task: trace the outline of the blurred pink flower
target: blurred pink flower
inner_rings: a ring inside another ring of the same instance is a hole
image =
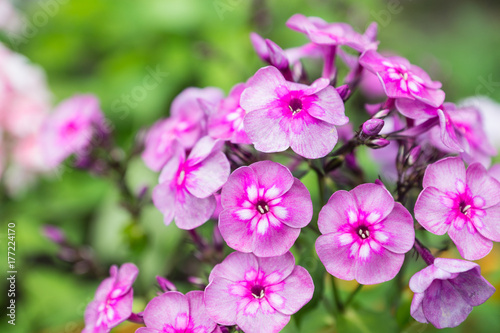
[[[76,95],[60,103],[46,121],[43,126],[42,131],[42,145],[44,157],[49,167],[54,167],[58,165],[68,157],[73,154],[87,154],[93,140],[98,144],[105,134],[107,130],[104,123],[104,117],[100,108],[98,99],[92,95]]]
[[[195,145],[187,158],[184,150],[176,140],[174,144],[172,157],[165,165],[160,175],[159,184],[153,189],[153,204],[164,214],[164,221],[168,226],[174,218],[177,226],[182,229],[193,229],[208,221],[216,208],[216,201],[214,194],[226,181],[230,172],[230,165],[225,155],[221,150],[223,142],[209,137],[204,137]]]
[[[207,133],[207,111],[204,107],[204,103],[211,105],[216,105],[223,99],[223,92],[219,89],[210,87],[202,89],[190,87],[181,92],[173,101],[171,106],[169,118],[157,121],[150,129],[147,134],[145,141],[145,148],[141,156],[148,167],[154,171],[160,171],[162,168],[172,156],[173,150],[172,151],[173,143],[176,139],[186,149],[192,148],[199,139]]]
[[[243,121],[246,114],[245,110],[240,105],[240,97],[247,85],[243,83],[239,83],[232,88],[228,96],[219,102],[214,113],[212,113],[209,119],[208,130],[209,135],[215,138],[226,140],[236,144],[247,144],[251,143],[244,129]]]
[[[85,327],[81,333],[106,333],[119,324],[129,318],[132,313],[133,292],[132,285],[137,277],[138,271],[137,267],[131,263],[125,263],[119,269],[115,266],[110,267],[110,277],[102,281],[97,290],[93,301],[89,303],[85,311]]]

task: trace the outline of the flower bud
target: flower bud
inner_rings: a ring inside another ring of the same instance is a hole
[[[51,241],[57,244],[62,244],[66,242],[66,237],[63,231],[59,228],[55,226],[51,225],[45,225],[42,227],[42,231],[43,235]]]
[[[351,94],[351,90],[350,90],[348,85],[343,85],[335,88],[339,94],[343,101],[345,101],[349,98]]]
[[[409,166],[411,166],[415,164],[419,157],[421,153],[421,146],[417,146],[413,148],[412,148],[408,154],[406,160],[406,164]]]
[[[156,279],[160,287],[164,292],[171,291],[177,291],[177,289],[176,287],[172,282],[165,278],[160,276],[156,276]]]
[[[384,126],[384,121],[381,119],[368,119],[362,126],[362,133],[366,136],[373,136],[377,135],[381,131]]]
[[[385,147],[388,145],[389,145],[390,141],[384,138],[375,138],[366,143],[367,146],[373,149],[377,149]]]

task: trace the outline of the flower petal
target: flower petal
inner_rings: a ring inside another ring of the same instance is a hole
[[[469,188],[474,196],[479,196],[485,201],[485,205],[481,208],[486,208],[491,206],[496,205],[500,202],[500,183],[488,174],[488,171],[479,163],[475,163],[470,165],[467,169],[466,174],[466,181]]]
[[[216,152],[198,164],[196,169],[187,173],[185,184],[190,193],[199,198],[205,198],[216,192],[228,179],[230,171],[230,165],[226,156],[221,152]]]
[[[383,223],[382,231],[390,234],[387,243],[383,244],[383,247],[395,253],[406,253],[412,248],[415,241],[415,231],[413,225],[413,218],[406,208],[400,203],[396,202],[393,210],[387,217]]]
[[[175,204],[175,223],[180,229],[191,230],[203,224],[208,221],[215,210],[217,204],[214,195],[202,199],[194,196],[187,192],[184,192],[184,201],[177,200]]]
[[[264,272],[267,277],[264,281],[267,284],[276,284],[282,281],[290,275],[294,269],[295,265],[295,260],[293,256],[289,251],[284,254],[279,256],[266,258],[258,257],[259,267],[260,271]]]
[[[387,189],[383,186],[375,184],[370,184],[362,184],[356,187],[349,192],[354,198],[360,210],[367,213],[377,212],[383,218],[387,217],[393,209],[394,205],[394,199]]]
[[[273,114],[282,110],[280,109],[270,109],[257,110],[247,113],[244,119],[244,127],[250,140],[254,143],[256,149],[263,152],[278,152],[286,150],[290,145],[289,133],[285,130],[284,131],[280,123],[281,117],[277,117]]]
[[[294,228],[302,228],[308,225],[312,218],[313,214],[313,207],[310,194],[306,186],[299,180],[295,178],[292,186],[285,194],[281,196],[281,200],[278,206],[286,208],[286,218],[277,218],[283,223]]]
[[[355,260],[349,256],[349,247],[343,246],[340,243],[338,238],[339,234],[332,233],[319,236],[315,244],[316,251],[322,263],[330,274],[338,278],[345,280],[350,280],[354,279],[355,273]]]
[[[252,269],[258,272],[259,266],[258,260],[255,255],[251,254],[244,253],[238,252],[233,252],[226,257],[222,263],[216,265],[212,271],[209,277],[209,281],[211,281],[217,277],[222,277],[231,281],[239,281],[243,280],[246,272]]]
[[[147,305],[143,316],[145,324],[150,328],[155,328],[161,330],[167,324],[174,326],[177,316],[181,314],[185,314],[189,315],[189,308],[188,299],[181,292],[171,291],[163,294],[152,299]]]
[[[290,138],[290,146],[294,152],[304,157],[314,159],[326,156],[335,146],[338,140],[338,136],[337,131],[334,125],[328,123],[304,114],[303,116],[294,118],[290,123],[291,130],[289,134]]]
[[[286,87],[286,82],[283,76],[279,70],[273,66],[268,66],[258,70],[247,82],[247,87],[243,92],[241,96],[240,103],[241,107],[248,112],[256,110],[262,110],[266,109],[275,101],[278,96],[275,91],[279,86]]]
[[[476,231],[473,234],[469,232],[467,227],[464,226],[461,230],[458,230],[454,227],[450,227],[448,234],[455,244],[460,254],[464,259],[471,260],[477,260],[482,258],[486,256],[491,250],[493,246],[492,241],[486,238]]]
[[[466,303],[464,300],[448,280],[435,280],[426,291],[422,304],[423,312],[428,321],[433,324],[436,328],[455,327],[464,321],[472,310],[472,306]]]
[[[431,186],[432,187],[425,187],[418,197],[415,206],[415,219],[427,230],[437,235],[443,235],[449,230],[449,224],[445,223],[451,214],[450,208],[443,204],[442,200],[448,198],[445,194],[436,188]]]
[[[236,323],[244,332],[249,333],[256,333],[269,332],[276,333],[281,331],[286,325],[290,321],[290,316],[281,313],[274,310],[274,313],[268,313],[271,311],[263,311],[262,307],[261,305],[253,315],[245,315],[243,311],[239,311],[237,314]],[[267,302],[264,303],[268,304]]]
[[[423,185],[424,189],[427,187],[432,186],[444,192],[456,192],[457,181],[461,181],[465,184],[466,178],[465,167],[463,161],[458,157],[449,157],[441,160],[428,166],[425,172],[423,180]]]
[[[274,193],[265,199],[274,199],[282,195],[290,189],[294,183],[294,178],[288,168],[278,163],[270,161],[262,161],[251,164],[250,167],[255,173],[259,184],[261,188],[264,188],[266,192],[270,191]],[[275,190],[271,190],[274,186]]]
[[[252,252],[253,246],[253,232],[250,226],[251,221],[246,221],[240,220],[236,215],[235,211],[230,209],[225,209],[219,216],[219,229],[222,236],[228,245],[230,247],[239,251],[249,253],[247,252]]]
[[[238,306],[238,302],[242,299],[238,296],[232,295],[230,292],[230,288],[234,283],[234,282],[220,276],[212,277],[213,272],[212,272],[210,281],[211,281],[205,290],[204,299],[206,310],[210,317],[217,323],[224,325],[235,325]],[[214,269],[220,266],[223,264],[218,264]],[[243,276],[237,278],[241,279]]]
[[[216,328],[216,324],[209,316],[206,310],[204,302],[204,291],[191,291],[185,294],[189,304],[190,323],[194,325],[194,328],[200,330],[201,328],[205,332],[211,332]]]
[[[291,315],[295,313],[311,300],[314,290],[314,286],[312,278],[306,269],[300,266],[295,266],[293,271],[285,280],[283,289],[278,293],[281,299],[277,298],[278,302],[272,297],[268,298],[271,305],[280,312],[286,315]],[[282,303],[282,298],[285,301]]]
[[[328,202],[321,210],[318,217],[318,227],[322,234],[325,234],[334,232],[338,232],[340,227],[349,223],[349,213],[352,212],[356,214],[358,213],[357,204],[351,193],[343,190],[340,190],[333,193]]]
[[[404,254],[397,254],[387,250],[379,253],[372,251],[371,252],[368,260],[358,261],[356,262],[355,277],[356,281],[361,284],[376,284],[388,281],[394,278],[400,270],[404,260],[405,256]]]

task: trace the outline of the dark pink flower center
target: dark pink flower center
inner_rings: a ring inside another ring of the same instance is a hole
[[[298,113],[302,110],[303,106],[302,101],[298,98],[292,98],[289,103],[289,108],[290,110],[294,115]]]
[[[370,232],[368,228],[369,227],[363,226],[359,226],[356,233],[361,239],[366,239],[370,236]]]
[[[263,201],[258,201],[256,205],[256,209],[260,212],[258,213],[265,214],[269,212],[269,210],[270,210],[268,205],[267,202]]]
[[[264,297],[265,295],[265,289],[263,286],[256,284],[251,287],[251,292],[253,297],[257,299],[260,299]]]

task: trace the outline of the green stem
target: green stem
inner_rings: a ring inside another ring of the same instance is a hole
[[[350,294],[348,298],[344,304],[344,308],[347,308],[352,301],[353,299],[356,295],[362,288],[363,286],[362,284],[358,284],[357,288]]]
[[[344,306],[341,301],[337,286],[336,285],[336,278],[332,276],[332,284],[331,282],[332,287],[333,295],[335,303],[337,307],[339,313],[342,313],[344,310]]]

